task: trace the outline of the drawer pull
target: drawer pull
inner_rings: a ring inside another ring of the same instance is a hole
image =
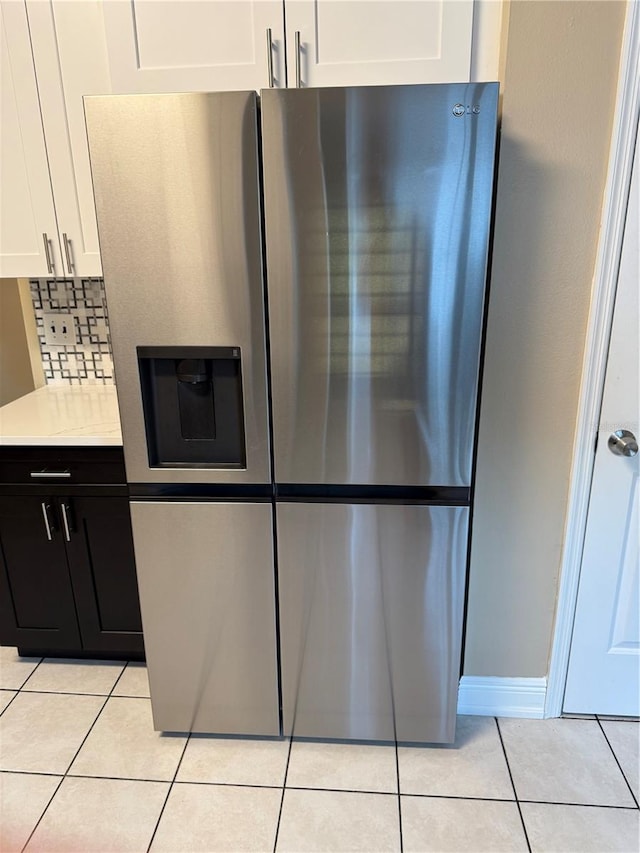
[[[62,478],[66,479],[71,478],[71,473],[69,470],[61,471],[50,471],[44,470],[42,471],[34,471],[30,472],[30,477],[34,479],[47,479]]]

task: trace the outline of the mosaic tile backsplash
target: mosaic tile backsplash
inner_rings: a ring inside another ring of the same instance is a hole
[[[77,385],[82,384],[113,384],[114,377],[104,283],[101,279],[34,279],[30,280],[31,295],[36,319],[36,326],[42,357],[44,373],[47,384]],[[71,345],[50,345],[45,342],[43,314],[51,311],[72,312],[75,317],[76,344]]]

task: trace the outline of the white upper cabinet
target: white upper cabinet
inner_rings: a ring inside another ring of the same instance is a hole
[[[113,92],[129,93],[208,91],[292,86],[331,86],[465,81],[470,79],[474,0],[262,0],[102,0]]]
[[[0,276],[100,276],[101,270],[82,97],[94,94],[240,90],[301,85],[305,87],[417,83],[486,79],[499,43],[500,4],[491,0],[449,0],[0,0],[3,20],[0,117],[2,122],[0,201]]]
[[[62,275],[62,259],[47,160],[25,7],[19,3],[5,3],[0,8],[2,26],[0,116],[1,124],[0,171],[0,277],[43,276],[57,272]]]
[[[100,276],[101,270],[97,229],[83,107],[83,95],[109,93],[110,84],[100,3],[91,1],[73,2],[66,0],[28,0],[27,9],[51,178],[63,254],[64,274],[68,276]]]
[[[101,5],[91,0],[70,3],[63,0],[4,0],[1,5],[3,23],[2,82],[1,206],[0,277],[60,276],[101,276],[101,267],[83,108],[83,95],[105,93],[110,90]]]
[[[133,0],[127,2],[104,0],[103,8],[113,92],[121,93],[183,92],[257,89],[285,85],[284,14],[282,0]]]
[[[473,0],[286,0],[286,34],[289,86],[305,86],[379,85],[413,83],[464,82],[470,79],[473,20]]]

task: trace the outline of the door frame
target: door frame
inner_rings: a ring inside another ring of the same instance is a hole
[[[559,717],[562,712],[586,528],[595,455],[595,446],[606,370],[623,236],[640,107],[640,3],[628,0],[623,35],[619,75],[607,180],[604,196],[602,221],[595,266],[585,347],[573,453],[570,485],[554,632],[550,660],[544,712],[544,717]]]

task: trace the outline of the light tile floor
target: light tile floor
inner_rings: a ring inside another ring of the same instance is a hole
[[[0,852],[147,851],[386,851],[516,851],[637,853],[640,848],[638,799],[639,723],[635,721],[586,718],[549,721],[460,717],[455,746],[423,748],[276,740],[243,740],[153,733],[146,668],[140,664],[19,659],[12,649],[0,649]]]

